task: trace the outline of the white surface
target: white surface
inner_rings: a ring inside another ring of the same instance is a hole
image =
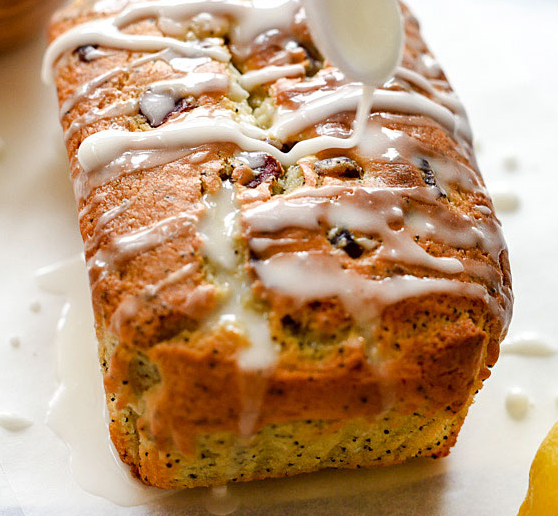
[[[50,399],[56,388],[54,334],[63,299],[40,292],[33,279],[34,269],[79,253],[81,245],[53,94],[38,82],[42,44],[38,42],[0,59],[0,136],[8,145],[0,161],[0,412],[24,414],[36,424],[15,434],[0,428],[0,514],[35,515],[164,514],[180,506],[182,515],[205,514],[206,490],[185,492],[146,508],[123,509],[81,490],[71,476],[68,449],[43,423]],[[501,215],[511,252],[517,308],[510,336],[534,331],[551,344],[558,344],[558,275],[555,271],[558,255],[558,218],[555,213],[556,143],[558,136],[558,105],[555,92],[558,76],[558,3],[554,0],[411,0],[425,36],[466,105],[479,146],[479,163],[489,186],[504,183],[521,197],[519,211]],[[540,441],[558,416],[556,397],[558,393],[558,356],[534,357],[503,355],[472,409],[451,457],[437,462],[417,461],[406,466],[370,472],[328,472],[285,480],[260,482],[231,488],[242,504],[236,514],[297,515],[420,515],[468,516],[472,514],[515,515],[526,490],[529,464]],[[533,404],[524,420],[514,421],[505,413],[506,394],[514,387],[522,388]],[[29,303],[36,298],[43,307],[38,314],[30,313]],[[21,346],[14,349],[9,343],[9,335],[20,336]],[[518,161],[517,171],[504,165],[511,157]]]

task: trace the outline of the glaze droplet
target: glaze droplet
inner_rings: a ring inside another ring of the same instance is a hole
[[[41,309],[41,304],[38,300],[34,300],[30,303],[29,308],[33,313],[38,313]]]
[[[506,408],[509,414],[513,419],[520,420],[525,418],[527,414],[529,409],[530,401],[528,396],[522,389],[518,387],[513,387],[509,392],[506,398]]]
[[[520,206],[520,199],[518,195],[514,192],[506,188],[501,189],[495,188],[492,193],[493,200],[495,208],[497,213],[512,213],[518,210]]]
[[[512,155],[505,157],[502,162],[505,170],[509,172],[514,172],[518,170],[519,166],[519,161],[517,157],[513,155]]]
[[[33,424],[32,420],[22,416],[13,413],[3,412],[0,415],[0,426],[9,431],[16,432],[25,429]]]
[[[475,152],[477,155],[482,153],[484,149],[484,146],[481,140],[477,139],[475,139],[473,145]]]
[[[20,346],[21,342],[20,338],[18,336],[14,335],[11,335],[8,340],[10,344],[13,348],[17,348]]]

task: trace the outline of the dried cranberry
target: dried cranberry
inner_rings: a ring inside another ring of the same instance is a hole
[[[191,110],[195,108],[197,104],[196,99],[191,96],[189,97],[180,99],[175,105],[175,107],[172,111],[168,113],[161,123],[165,122],[174,114],[178,114],[186,112]]]
[[[85,45],[77,48],[76,51],[81,62],[90,62],[89,55],[91,51],[97,49],[99,45]]]
[[[348,230],[344,229],[340,229],[329,239],[330,243],[336,247],[343,250],[347,255],[354,259],[358,258],[363,255],[364,250],[354,239],[352,234]]]
[[[436,180],[435,174],[428,161],[424,158],[420,158],[419,163],[419,168],[421,172],[423,181],[430,186],[438,186]]]
[[[279,161],[270,155],[266,154],[263,158],[263,164],[257,168],[253,169],[256,175],[256,177],[246,185],[249,188],[254,188],[267,181],[279,178],[283,173],[283,168]]]

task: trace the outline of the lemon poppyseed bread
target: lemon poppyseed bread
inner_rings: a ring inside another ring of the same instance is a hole
[[[511,316],[512,298],[508,255],[499,224],[475,161],[467,118],[444,74],[421,39],[417,20],[402,6],[406,37],[403,59],[393,78],[376,90],[363,133],[355,139],[355,116],[364,90],[323,59],[309,36],[304,9],[297,0],[254,2],[247,0],[160,0],[136,2],[102,0],[73,2],[57,13],[51,25],[44,74],[55,79],[88,268],[112,439],[121,457],[144,483],[164,488],[194,487],[290,475],[331,467],[354,468],[396,464],[416,456],[442,457],[450,452],[473,398],[494,365]]]

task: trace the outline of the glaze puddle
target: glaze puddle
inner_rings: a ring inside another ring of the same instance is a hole
[[[55,341],[57,352],[57,371],[60,384],[50,402],[46,424],[70,447],[72,472],[77,483],[87,492],[107,499],[118,505],[125,506],[140,505],[167,495],[165,491],[145,486],[131,476],[128,466],[121,462],[109,436],[102,378],[97,353],[97,348],[87,275],[83,256],[77,256],[41,269],[36,274],[38,285],[48,292],[64,295],[66,300],[57,325]]]

